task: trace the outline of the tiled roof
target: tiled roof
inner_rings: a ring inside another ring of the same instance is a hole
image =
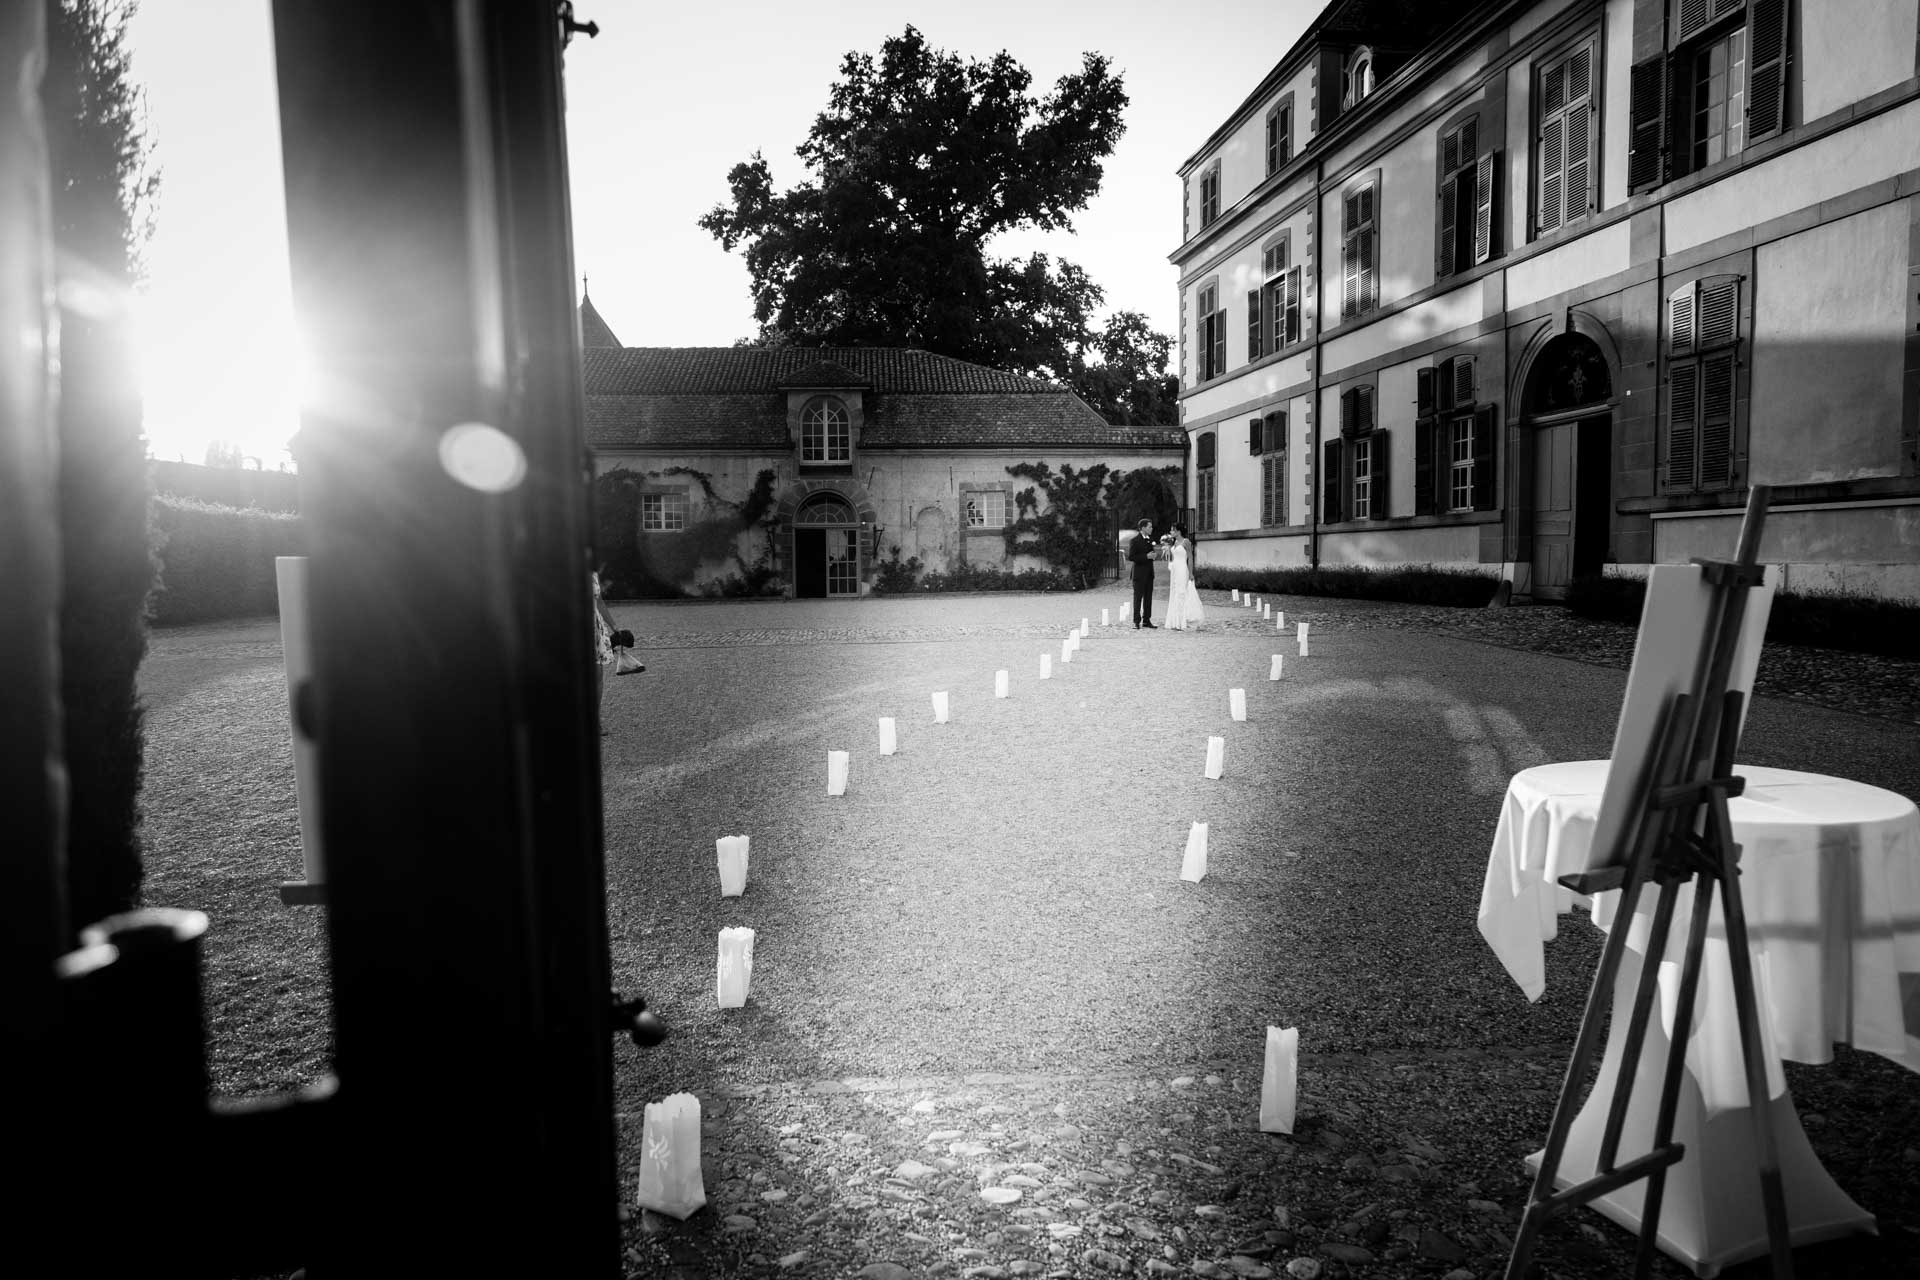
[[[585,351],[587,443],[598,448],[742,448],[781,451],[791,448],[784,386],[855,385],[872,388],[863,403],[862,449],[1001,446],[1026,450],[1053,447],[1185,450],[1185,433],[1179,427],[1122,427],[1109,425],[1069,389],[912,349],[596,348]],[[855,382],[811,382],[828,364]]]
[[[951,392],[1062,393],[1055,384],[909,348],[770,348],[695,347],[659,348],[589,349],[585,354],[586,385],[589,393],[656,394],[775,391],[793,383],[793,376],[824,362],[834,363],[879,394],[894,392],[947,393]]]
[[[786,389],[838,388],[863,388],[868,385],[866,380],[837,362],[830,360],[819,360],[781,379],[781,386]]]
[[[599,314],[588,297],[583,296],[579,311],[583,348],[619,349],[621,344],[607,323]]]

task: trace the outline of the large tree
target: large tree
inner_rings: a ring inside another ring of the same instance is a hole
[[[1171,353],[1171,338],[1152,329],[1145,316],[1132,310],[1112,313],[1091,343],[1101,360],[1081,368],[1071,379],[1074,390],[1109,422],[1118,425],[1157,425],[1178,423],[1177,377],[1168,372]]]
[[[873,54],[848,53],[828,103],[797,152],[812,176],[784,192],[776,191],[769,165],[759,153],[729,172],[731,196],[699,221],[728,251],[743,248],[763,343],[800,345],[904,345],[1080,386],[1101,339],[1090,326],[1105,296],[1079,267],[1043,253],[997,259],[989,251],[995,236],[1019,229],[1064,230],[1099,190],[1103,162],[1122,135],[1126,91],[1104,56],[1084,54],[1080,71],[1060,78],[1044,98],[1031,96],[1029,72],[1004,51],[983,62],[930,48],[919,31],[910,26]]]
[[[134,677],[145,652],[145,606],[154,575],[148,529],[149,486],[139,400],[130,355],[126,295],[138,271],[138,251],[156,184],[140,123],[141,95],[129,73],[126,28],[134,8],[130,0],[46,0],[47,58],[41,90],[52,184],[51,208],[60,303],[59,497],[63,569],[60,641],[69,816],[67,851],[70,923],[76,928],[138,904],[141,876],[138,797],[143,749],[143,717]]]

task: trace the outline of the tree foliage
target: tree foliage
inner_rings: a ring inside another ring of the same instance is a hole
[[[1171,354],[1171,338],[1150,328],[1145,316],[1132,310],[1113,313],[1093,343],[1101,361],[1083,366],[1071,381],[1075,391],[1110,423],[1117,425],[1170,425],[1178,423],[1177,377],[1168,372]]]
[[[1137,510],[1148,512],[1156,521],[1156,529],[1171,523],[1177,510],[1169,481],[1179,468],[1114,470],[1099,462],[1081,470],[1064,463],[1057,473],[1045,463],[1017,463],[1007,468],[1008,474],[1035,482],[1015,495],[1016,517],[1002,532],[1008,555],[1040,556],[1069,575],[1074,590],[1096,586],[1107,568],[1114,564],[1122,515]],[[1046,504],[1043,510],[1035,488],[1045,494]]]
[[[126,28],[134,6],[105,0],[46,0],[48,57],[41,87],[52,187],[51,209],[61,304],[59,350],[61,372],[59,498],[64,582],[60,624],[63,705],[70,816],[67,851],[70,922],[77,927],[138,904],[141,876],[138,799],[143,752],[143,715],[134,678],[146,650],[145,607],[155,576],[148,529],[149,484],[124,297],[135,275],[157,176],[149,167],[141,123],[142,96],[129,75]]]
[[[1113,421],[1174,421],[1157,391],[1120,385],[1129,372],[1151,368],[1150,385],[1164,372],[1167,342],[1134,313],[1120,313],[1098,334],[1091,327],[1105,295],[1079,266],[1044,253],[1002,258],[988,252],[995,237],[1016,230],[1067,230],[1099,189],[1104,163],[1122,134],[1127,94],[1105,56],[1087,52],[1077,73],[1061,77],[1044,97],[1033,96],[1029,71],[1004,51],[983,62],[934,49],[910,26],[883,43],[879,55],[848,53],[827,105],[796,152],[812,176],[785,191],[776,191],[771,169],[759,153],[729,172],[730,202],[719,204],[699,221],[726,249],[745,256],[760,334],[754,345],[903,345],[1073,385]]]

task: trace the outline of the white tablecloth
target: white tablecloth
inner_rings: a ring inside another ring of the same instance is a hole
[[[1735,839],[1741,846],[1741,887],[1766,1027],[1775,1054],[1808,1064],[1831,1061],[1833,1043],[1845,1042],[1920,1071],[1920,813],[1912,801],[1881,788],[1813,774],[1740,765],[1734,772],[1747,780],[1746,793],[1729,804]],[[1480,932],[1530,1000],[1545,991],[1543,943],[1556,936],[1558,914],[1571,909],[1576,897],[1557,883],[1558,876],[1587,868],[1594,822],[1609,762],[1589,761],[1538,766],[1515,775],[1508,788],[1487,869],[1478,919]],[[1724,920],[1716,897],[1689,1061],[1711,1111],[1746,1103],[1724,946]],[[1669,1029],[1693,886],[1682,889],[1662,966],[1662,1001]],[[1658,895],[1651,884],[1642,890],[1632,943],[1644,952],[1645,927]],[[1591,905],[1596,923],[1609,928],[1619,893],[1599,894]],[[1769,1062],[1776,1096],[1781,1087],[1777,1063]]]

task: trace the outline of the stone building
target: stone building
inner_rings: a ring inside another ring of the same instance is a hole
[[[1334,0],[1181,168],[1185,240],[1171,256],[1180,276],[1182,413],[1202,555],[1214,565],[1410,564],[1498,570],[1518,598],[1560,598],[1581,574],[1644,574],[1648,565],[1730,552],[1749,485],[1773,487],[1762,559],[1786,565],[1786,586],[1920,599],[1920,88],[1914,0]]]
[[[1179,468],[1185,437],[1177,427],[1113,427],[1064,387],[908,348],[623,348],[588,299],[581,306],[588,440],[597,477],[625,469],[639,489],[639,539],[659,550],[710,514],[746,503],[763,472],[772,480],[770,518],[721,551],[688,566],[679,585],[692,588],[767,557],[789,597],[853,597],[869,592],[876,558],[918,557],[929,570],[947,570],[961,562],[1022,569],[1007,557],[1002,529],[1016,516],[1015,495],[1032,483],[1008,474],[1011,464],[1038,463],[1082,469],[1100,462],[1116,470]]]

